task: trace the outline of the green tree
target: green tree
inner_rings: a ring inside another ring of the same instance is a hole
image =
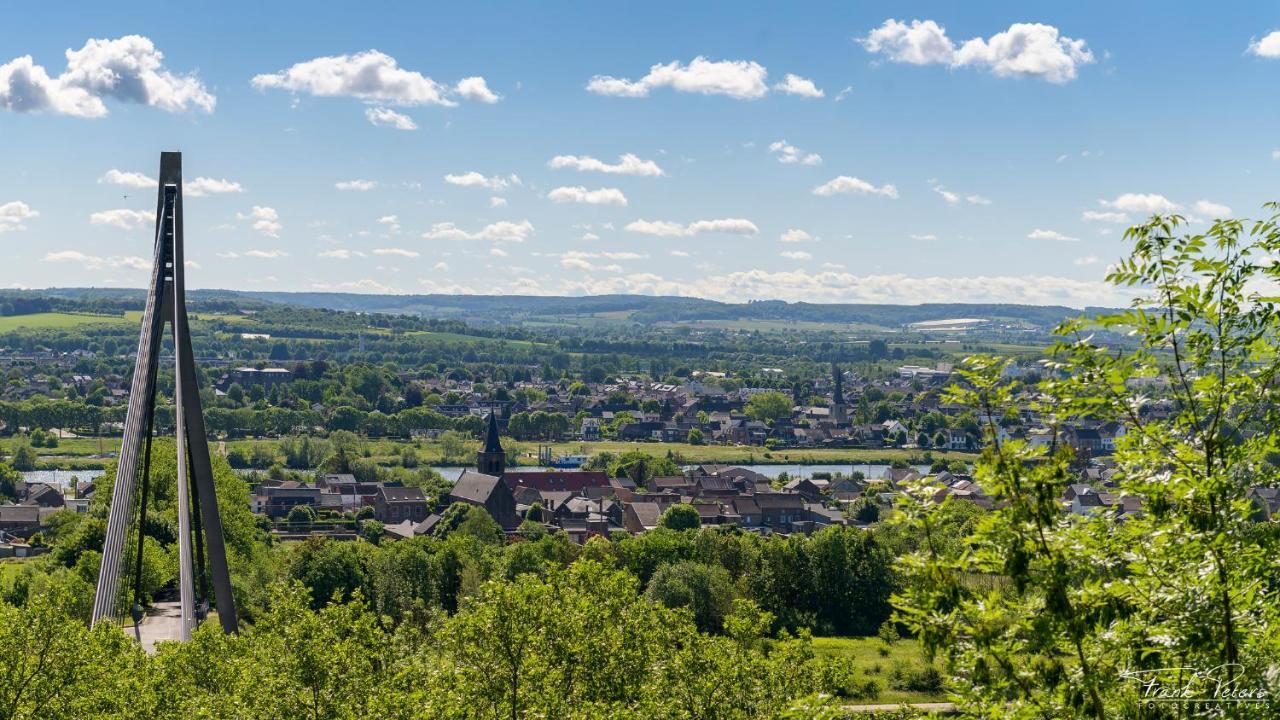
[[[1253,521],[1246,493],[1253,484],[1274,483],[1278,472],[1271,459],[1280,436],[1279,358],[1274,351],[1280,321],[1274,300],[1257,289],[1280,278],[1280,268],[1270,261],[1280,250],[1280,228],[1275,217],[1259,222],[1220,220],[1202,233],[1187,233],[1181,217],[1155,217],[1125,233],[1133,252],[1109,271],[1108,279],[1119,286],[1144,288],[1130,310],[1062,324],[1049,378],[1040,384],[1040,412],[1055,424],[1073,418],[1123,422],[1128,430],[1116,450],[1118,494],[1141,500],[1142,513],[1102,512],[1064,522],[1059,497],[1075,477],[1068,448],[1049,455],[1020,441],[1001,443],[988,427],[988,443],[974,474],[996,506],[965,541],[966,553],[946,553],[932,541],[940,508],[926,485],[913,489],[900,515],[927,543],[904,562],[907,582],[896,600],[900,617],[930,647],[947,654],[954,687],[967,703],[1013,715],[1104,718],[1143,715],[1138,677],[1172,686],[1187,681],[1168,668],[1219,668],[1223,683],[1261,677],[1273,665],[1280,643],[1280,611],[1273,599],[1277,532]],[[1017,402],[1015,385],[1000,377],[1008,361],[974,357],[949,397],[988,417],[1000,417]],[[1145,400],[1130,388],[1139,380],[1167,377],[1170,416],[1156,420],[1140,411]],[[1097,329],[1133,341],[1105,344]]]
[[[783,393],[774,391],[768,391],[751,395],[746,404],[745,411],[748,416],[754,419],[771,424],[781,419],[790,418],[792,411],[792,402],[790,397]]]
[[[723,567],[688,561],[662,566],[649,581],[646,591],[647,598],[671,608],[686,608],[690,610],[699,629],[705,632],[721,632],[724,620],[731,610],[735,592],[728,573]]]
[[[701,521],[697,510],[691,505],[683,503],[677,503],[670,506],[659,518],[659,526],[678,531],[696,529],[700,527]]]

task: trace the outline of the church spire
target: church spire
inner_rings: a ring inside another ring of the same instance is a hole
[[[488,417],[485,441],[483,447],[476,455],[477,470],[482,473],[499,477],[504,474],[506,465],[506,454],[500,443],[496,410],[491,410]]]
[[[844,404],[843,386],[843,374],[838,365],[833,360],[832,369],[834,388],[832,401],[834,405],[840,405]]]

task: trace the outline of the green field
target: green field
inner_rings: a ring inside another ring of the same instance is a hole
[[[889,645],[877,638],[815,637],[813,642],[814,653],[820,657],[834,657],[846,660],[851,668],[853,680],[857,683],[876,682],[881,691],[875,700],[867,699],[867,703],[939,702],[947,700],[945,692],[926,692],[894,689],[890,686],[895,667],[911,672],[918,672],[930,666],[918,641],[913,639],[901,639]]]
[[[98,315],[85,313],[70,313],[50,312],[0,317],[0,332],[9,332],[20,328],[33,329],[65,329],[92,324],[124,325],[137,322],[137,318],[130,318],[128,312],[123,316]]]
[[[816,464],[888,464],[896,460],[922,462],[922,452],[890,448],[878,449],[817,449],[768,451],[760,447],[707,445],[697,446],[684,443],[637,443],[613,441],[594,442],[563,442],[550,444],[554,456],[609,452],[615,455],[638,449],[655,457],[667,457],[668,451],[684,463],[809,465]],[[107,461],[89,457],[105,452],[118,452],[120,437],[63,439],[56,448],[36,448],[43,466],[70,469],[100,467]],[[472,460],[469,452],[465,457],[445,460],[438,442],[424,440],[372,439],[366,446],[372,458],[387,465],[396,462],[403,447],[410,444],[418,451],[420,463],[426,465],[469,464]],[[537,442],[517,442],[505,437],[502,444],[523,464],[536,465]],[[276,439],[238,439],[225,442],[227,450],[242,448],[251,449],[253,445],[278,443]],[[936,459],[973,461],[976,456],[971,453],[934,451],[931,456]],[[8,453],[11,442],[0,443],[0,449]]]

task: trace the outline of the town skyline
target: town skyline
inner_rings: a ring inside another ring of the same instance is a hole
[[[649,9],[445,8],[354,16],[327,9],[255,8],[254,23],[235,23],[245,12],[192,9],[181,19],[156,17],[142,7],[89,8],[72,19],[36,9],[0,31],[0,131],[10,172],[0,178],[0,240],[10,261],[0,273],[0,287],[141,287],[148,272],[157,150],[182,149],[187,159],[186,214],[191,288],[410,294],[687,295],[732,302],[767,299],[818,302],[1009,302],[1073,306],[1118,304],[1122,295],[1102,280],[1106,266],[1124,254],[1123,229],[1153,212],[1182,212],[1201,228],[1218,215],[1259,216],[1280,171],[1280,138],[1269,123],[1278,102],[1266,92],[1280,73],[1280,13],[1263,5],[1205,9],[1136,4],[1098,13],[1088,5],[1023,12],[1010,6],[971,10],[823,4],[783,17],[766,9],[658,6]]]

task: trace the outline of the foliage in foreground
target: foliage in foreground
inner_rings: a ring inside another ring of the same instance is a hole
[[[214,623],[205,624],[189,643],[167,643],[149,657],[117,627],[91,629],[60,611],[55,598],[36,598],[21,608],[0,604],[0,718],[154,718],[227,717],[301,719],[342,718],[521,718],[525,717],[720,718],[779,717],[799,699],[814,694],[814,657],[808,637],[765,639],[772,618],[742,600],[725,619],[723,636],[699,633],[689,612],[645,600],[633,576],[585,559],[541,577],[527,573],[512,581],[489,581],[452,616],[426,611],[392,629],[359,598],[311,610],[309,593],[299,585],[273,585],[269,610],[239,635],[224,636]]]
[[[1095,326],[1128,333],[1138,341],[1135,350],[1096,345],[1086,321],[1065,323],[1050,367],[1056,376],[1040,386],[1042,414],[1052,419],[1085,418],[1122,421],[1128,430],[1115,455],[1121,496],[1142,499],[1141,513],[1100,512],[1086,517],[1063,515],[1062,493],[1074,479],[1068,450],[1044,452],[1020,442],[993,442],[977,464],[976,477],[997,505],[957,552],[934,544],[938,506],[930,487],[918,487],[900,515],[925,540],[922,549],[905,560],[906,587],[895,599],[900,618],[949,663],[951,685],[974,716],[1021,718],[1153,718],[1194,711],[1196,717],[1274,717],[1280,714],[1280,569],[1275,560],[1280,544],[1276,523],[1261,522],[1246,495],[1251,487],[1278,485],[1277,452],[1280,448],[1280,319],[1274,299],[1260,293],[1280,280],[1280,227],[1274,218],[1266,222],[1219,221],[1203,235],[1178,235],[1181,218],[1157,218],[1126,233],[1135,250],[1108,275],[1112,283],[1147,289],[1130,310],[1094,320]],[[1014,404],[1014,388],[1001,378],[1002,362],[975,357],[953,399],[995,418]],[[1233,695],[1200,708],[1176,704],[1148,704],[1150,679],[1169,692],[1187,691],[1200,698],[1227,689]],[[1161,418],[1147,414],[1151,401],[1138,389],[1162,378],[1169,381]],[[1270,695],[1262,704],[1236,704],[1230,700],[1260,692]]]

